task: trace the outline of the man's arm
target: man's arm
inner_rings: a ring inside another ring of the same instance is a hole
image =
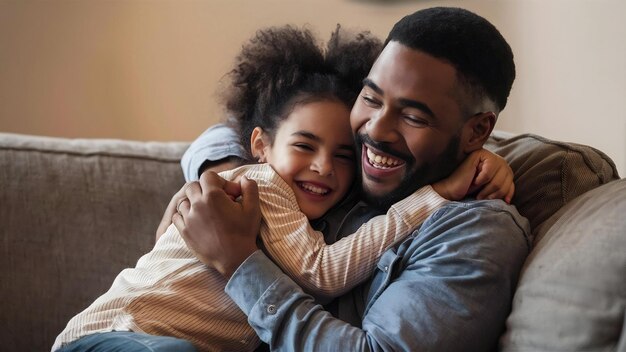
[[[272,350],[446,350],[488,350],[494,348],[508,314],[518,275],[529,248],[527,222],[502,202],[485,201],[469,207],[464,203],[454,203],[442,209],[429,218],[415,236],[383,255],[371,285],[361,328],[355,327],[333,317],[307,295],[259,250],[244,261],[232,276],[225,290],[249,317],[249,322],[263,340],[269,343]]]
[[[181,165],[186,182],[197,181],[202,173],[206,171],[220,172],[233,169],[247,163],[245,150],[241,145],[240,140],[235,131],[231,128],[223,124],[217,124],[210,127],[197,138],[189,147],[185,152],[181,160]],[[171,223],[172,216],[176,213],[178,204],[185,198],[185,190],[188,185],[184,185],[172,198],[167,206],[156,232],[156,239],[157,241]]]
[[[245,150],[241,144],[240,139],[236,132],[231,128],[223,124],[217,124],[210,127],[191,144],[182,157],[181,164],[186,181],[197,181],[204,170],[210,169],[215,172],[223,171],[228,169],[225,163],[229,163],[234,167],[248,163]]]

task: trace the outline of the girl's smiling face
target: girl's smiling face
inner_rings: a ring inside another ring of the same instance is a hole
[[[354,142],[350,125],[350,110],[342,103],[332,99],[298,104],[285,120],[280,123],[273,141],[257,127],[252,135],[252,151],[261,161],[269,163],[282,179],[292,188],[301,211],[310,219],[316,219],[320,217],[343,198],[350,188],[355,174],[355,159]]]

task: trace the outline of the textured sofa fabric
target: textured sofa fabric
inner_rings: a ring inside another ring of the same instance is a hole
[[[514,299],[512,312],[508,320],[508,330],[502,340],[505,351],[626,351],[626,178],[604,185],[584,194],[565,206],[548,220],[554,224],[538,237],[532,252],[527,259]]]
[[[48,351],[55,337],[64,327],[70,317],[83,309],[110,286],[115,275],[124,268],[135,264],[140,255],[150,250],[154,243],[156,227],[170,198],[184,183],[179,160],[187,144],[173,143],[144,143],[109,140],[75,140],[0,134],[0,249],[0,316],[2,320],[0,338],[2,351]]]
[[[507,328],[500,345],[502,351],[626,351],[626,227],[626,179],[620,179],[613,163],[605,154],[593,148],[577,144],[552,141],[537,135],[527,134],[512,136],[495,132],[486,147],[506,158],[515,173],[516,192],[513,202],[521,213],[529,219],[534,236],[534,247],[524,266],[514,298],[512,311],[507,321]]]
[[[512,203],[516,205],[520,213],[529,219],[533,233],[536,233],[540,225],[559,209],[570,201],[589,190],[606,183],[619,177],[613,161],[602,152],[591,147],[577,144],[554,141],[532,134],[523,134],[514,136],[506,133],[495,132],[486,144],[486,148],[504,157],[514,171],[514,178],[516,190]]]
[[[75,140],[39,137],[0,133],[0,238],[2,242],[0,261],[0,314],[3,323],[0,335],[4,351],[48,351],[54,339],[71,317],[83,309],[108,288],[116,274],[125,267],[133,266],[138,258],[152,247],[158,222],[170,198],[184,184],[179,159],[186,147],[186,143],[155,143],[112,140]],[[560,215],[552,215],[578,196],[594,188],[618,178],[612,161],[602,153],[589,147],[551,141],[532,135],[512,136],[495,132],[486,147],[505,157],[515,171],[516,191],[514,202],[522,214],[528,217],[537,237],[543,241],[553,236],[549,231]],[[532,331],[520,326],[534,323],[536,306],[519,304],[525,300],[526,291],[519,290],[508,331],[502,341],[503,348],[509,348],[513,342],[533,338]],[[564,336],[579,332],[548,327],[544,334],[558,343]],[[554,321],[560,312],[550,312],[545,321]],[[600,322],[592,326],[599,329],[615,329]],[[533,252],[532,260],[540,260],[544,254]],[[617,223],[618,233],[625,234],[623,223]],[[555,237],[556,242],[569,238],[565,235]],[[580,245],[572,242],[563,252]],[[606,197],[624,197],[619,192]],[[570,282],[587,278],[574,276]],[[610,250],[626,252],[625,247]],[[536,280],[521,273],[525,280]],[[589,215],[588,220],[592,225],[595,219]],[[513,320],[517,315],[523,320]]]

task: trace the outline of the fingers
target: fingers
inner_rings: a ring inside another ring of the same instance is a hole
[[[490,183],[483,187],[476,197],[476,199],[480,200],[487,199],[494,199],[490,197],[496,196],[500,191],[499,186],[492,183]]]
[[[475,186],[481,186],[493,181],[497,174],[503,171],[504,165],[508,165],[504,159],[498,155],[490,152],[484,149],[474,152],[478,155],[479,159],[478,166],[476,171],[477,175],[475,178],[474,183]]]
[[[199,181],[203,192],[208,192],[213,190],[220,189],[228,195],[231,200],[234,200],[240,196],[241,196],[241,187],[239,182],[228,181],[217,174],[211,171],[207,171],[202,174]]]
[[[480,154],[480,163],[477,169],[477,174],[473,183],[472,188],[479,188],[480,190],[476,197],[478,199],[502,199],[510,203],[514,193],[513,172],[507,162],[499,155],[483,150]]]
[[[171,220],[173,215],[176,213],[176,194],[170,201],[158,226],[156,232],[156,239],[157,241],[166,230],[172,222]]]
[[[221,177],[216,173],[212,171],[206,171],[200,176],[199,181],[200,185],[203,190],[207,190],[211,188],[223,188],[223,184],[227,181]]]
[[[509,191],[507,192],[506,193],[502,199],[504,199],[505,202],[507,202],[507,204],[511,204],[512,199],[513,201],[513,196],[515,193],[515,184],[511,182],[511,187],[509,187]]]
[[[184,233],[185,225],[182,215],[178,213],[175,213],[172,217],[172,222],[177,229],[178,231],[181,235]]]
[[[476,197],[478,199],[494,199],[489,197],[494,197],[501,193],[501,196],[504,196],[504,192],[508,191],[508,187],[503,193],[502,187],[505,186],[505,179],[506,175],[499,172],[496,172],[487,182],[480,190]]]
[[[483,172],[485,169],[485,161],[481,160],[480,160],[476,169],[476,176],[474,180],[473,181],[473,185],[476,186],[481,186],[486,184],[491,181],[491,175],[487,172]]]
[[[510,204],[511,201],[514,194],[515,186],[513,177],[513,173],[507,173],[506,177],[501,185],[499,191],[493,193],[486,196],[486,199],[502,199],[506,202]]]
[[[477,199],[501,199],[505,201],[506,203],[510,204],[514,193],[514,187],[512,183],[511,186],[506,188],[501,188],[490,194],[480,196],[479,198],[477,195]]]
[[[170,201],[167,206],[164,214],[157,229],[156,237],[157,241],[159,238],[166,230],[172,222],[172,217],[177,211],[177,207],[181,200],[186,198],[185,192],[187,185],[186,183],[183,187],[176,192]]]
[[[190,204],[187,192],[192,192],[189,194],[194,194],[199,190],[195,189],[197,182],[191,182],[185,184],[173,197],[170,201],[166,209],[165,213],[157,230],[157,240],[166,230],[172,222],[177,228],[181,232],[184,227],[184,222],[183,215],[186,216],[190,209]],[[190,187],[194,189],[189,190]]]
[[[514,192],[513,174],[509,172],[505,169],[497,172],[487,185],[483,187],[476,197],[478,199],[503,199],[509,204],[511,200]]]
[[[241,183],[237,182],[227,181],[225,179],[225,182],[223,186],[223,190],[232,198],[230,199],[235,199],[243,195],[243,192]],[[255,185],[256,187],[256,183],[254,183]]]
[[[172,216],[171,221],[175,226],[182,235],[185,226],[184,218],[188,215],[190,210],[191,204],[188,198],[183,198],[176,207],[176,212]]]
[[[177,208],[179,204],[183,199],[183,198],[187,198],[190,202],[194,202],[199,200],[202,196],[202,189],[200,185],[197,181],[187,183],[184,188],[184,196],[186,197],[181,197],[177,204]]]
[[[183,198],[179,203],[176,209],[177,213],[183,216],[183,218],[185,218],[189,212],[191,206],[190,202],[187,198]]]
[[[256,182],[247,178],[248,177],[243,177],[241,181],[242,205],[245,212],[249,213],[252,219],[260,219],[260,210],[259,199],[258,186]]]
[[[511,186],[508,193],[507,194],[504,199],[508,204],[511,204],[513,197],[515,193],[515,186],[514,182],[511,182]]]

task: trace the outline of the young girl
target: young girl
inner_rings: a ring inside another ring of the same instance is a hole
[[[365,77],[381,46],[379,41],[364,32],[346,42],[338,28],[333,34],[325,52],[320,48],[309,31],[286,27],[261,31],[243,49],[231,74],[233,86],[226,96],[226,106],[232,114],[232,119],[249,147],[248,152],[262,164],[245,166],[219,174],[229,180],[244,176],[257,181],[261,202],[262,222],[260,236],[265,250],[279,266],[306,290],[319,299],[334,297],[346,292],[370,276],[380,255],[393,243],[405,237],[435,210],[447,201],[435,191],[455,182],[470,184],[477,172],[475,155],[468,158],[450,178],[436,185],[424,187],[390,208],[387,214],[372,219],[352,234],[331,245],[324,243],[323,235],[310,227],[309,220],[318,219],[344,198],[351,188],[355,174],[355,151],[349,120],[350,108],[361,88],[361,79]],[[223,291],[226,283],[219,273],[197,261],[172,224],[158,240],[153,250],[139,259],[135,268],[126,269],[119,274],[109,291],[72,319],[56,340],[53,351],[62,346],[64,351],[85,350],[90,347],[116,343],[116,336],[154,342],[164,335],[188,341],[198,350],[251,351],[261,342],[248,324],[246,317]],[[486,161],[476,177],[487,179],[503,169],[500,159],[494,157],[495,166]],[[496,185],[507,190],[509,184]]]

